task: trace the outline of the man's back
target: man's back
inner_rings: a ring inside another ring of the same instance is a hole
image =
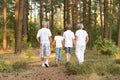
[[[50,43],[49,37],[51,36],[51,33],[49,29],[47,28],[43,28],[39,30],[37,36],[41,38],[40,39],[41,43]]]

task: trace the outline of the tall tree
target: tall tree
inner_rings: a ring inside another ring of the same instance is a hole
[[[69,20],[70,19],[69,14],[69,0],[64,0],[64,31],[65,29],[66,24],[69,24],[70,23]]]
[[[25,0],[24,10],[24,14],[23,17],[24,15],[23,20],[23,26],[22,30],[23,32],[23,36],[27,36],[28,30],[28,0]]]
[[[40,0],[40,27],[42,27],[43,15],[43,0]]]
[[[54,4],[54,0],[51,0],[51,23],[50,28],[52,33],[54,26],[53,28],[54,24],[54,10],[53,6]]]
[[[87,1],[85,0],[83,0],[83,23],[86,28],[86,21],[87,23],[86,19],[87,20],[86,14],[87,8],[86,9]]]
[[[103,29],[103,21],[102,8],[102,0],[99,0],[99,4],[100,12],[100,20],[101,32],[101,36],[103,40],[103,32],[104,34]]]
[[[24,13],[23,15],[24,7],[24,0],[15,0],[16,2],[15,17],[16,15],[15,20],[18,20],[15,22],[19,24],[15,25],[15,33],[16,31],[15,36],[15,54],[20,54],[22,50],[22,29],[23,21],[23,17]]]
[[[72,24],[73,27],[74,32],[76,30],[76,26],[78,22],[78,0],[73,0],[72,3],[73,3],[72,10],[72,18],[73,26]]]
[[[92,21],[91,8],[91,0],[89,0],[89,8],[88,15],[88,19],[89,23],[88,21],[89,25],[89,46],[91,50],[92,48]]]
[[[108,38],[108,0],[105,0],[104,3],[104,38]]]
[[[7,48],[7,23],[6,19],[7,15],[6,2],[6,0],[4,0],[4,9],[3,10],[4,20],[3,33],[3,49],[6,50]]]
[[[118,38],[117,42],[118,40],[117,44],[120,49],[120,0],[119,2],[119,6],[118,10],[119,8],[118,13],[119,16],[118,17]]]

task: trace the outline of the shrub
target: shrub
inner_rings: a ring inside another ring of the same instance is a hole
[[[13,67],[9,65],[5,64],[5,62],[4,61],[0,61],[0,71],[2,72],[6,71],[4,72],[9,72],[13,71]]]
[[[107,71],[106,65],[97,65],[95,68],[96,73],[99,75],[104,75],[108,72]]]
[[[22,61],[17,61],[19,62],[16,62],[12,65],[14,70],[17,71],[21,71],[27,69],[28,64],[26,62]]]
[[[73,75],[78,74],[89,74],[93,72],[93,71],[92,67],[88,64],[75,65],[73,64],[69,64],[66,66],[66,70],[67,74],[75,74]]]
[[[109,55],[114,55],[117,51],[117,47],[113,41],[111,40],[106,39],[102,40],[100,36],[95,42],[95,45],[94,45],[96,49],[100,51],[102,54]]]
[[[120,59],[116,59],[115,62],[116,64],[120,64]]]
[[[108,65],[107,64],[107,69],[108,73],[112,74],[113,75],[120,75],[120,65],[112,64]]]

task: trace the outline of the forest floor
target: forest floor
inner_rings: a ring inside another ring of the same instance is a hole
[[[39,57],[39,49],[32,49],[32,51],[35,55],[33,56],[32,54],[32,61],[30,61],[29,65],[29,69],[22,72],[0,72],[0,80],[120,80],[120,76],[105,75],[101,76],[100,76],[95,73],[94,73],[87,75],[88,74],[84,75],[70,75],[66,74],[65,63],[65,61],[61,63],[61,65],[57,67],[53,66],[55,65],[55,54],[51,54],[51,57],[49,61],[50,67],[46,68],[48,67],[41,67],[41,61]],[[5,52],[4,51],[0,51],[1,55],[3,53],[9,54],[7,53],[13,53],[13,51],[9,50]],[[29,50],[28,52],[30,52]],[[63,58],[65,58],[64,56]]]

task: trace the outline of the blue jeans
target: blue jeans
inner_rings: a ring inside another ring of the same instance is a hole
[[[57,60],[61,60],[62,58],[62,48],[60,47],[61,48],[56,48],[56,58]]]

